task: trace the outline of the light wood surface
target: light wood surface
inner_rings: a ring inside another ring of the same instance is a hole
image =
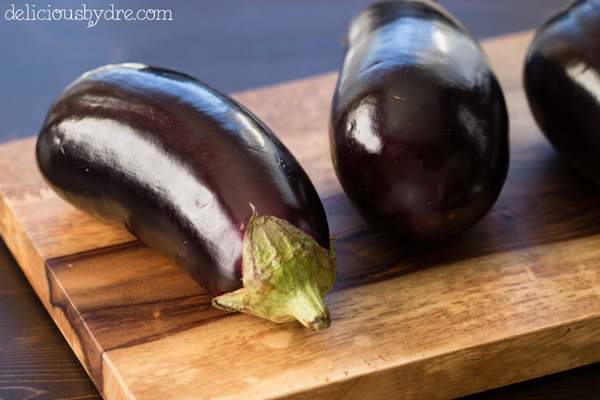
[[[505,90],[511,121],[511,167],[507,183],[495,207],[476,227],[453,241],[435,246],[408,245],[369,228],[352,209],[335,178],[329,156],[327,127],[328,111],[336,76],[331,74],[239,94],[237,98],[271,127],[303,164],[322,196],[338,251],[338,282],[326,299],[332,312],[332,327],[322,332],[312,332],[297,324],[277,325],[248,316],[223,312],[210,307],[210,298],[187,275],[120,229],[88,217],[57,198],[38,175],[33,155],[34,138],[0,146],[0,233],[35,290],[105,399],[278,398],[369,398],[452,398],[600,361],[600,191],[576,175],[552,150],[533,123],[520,86],[521,65],[531,32],[485,41],[484,46]]]

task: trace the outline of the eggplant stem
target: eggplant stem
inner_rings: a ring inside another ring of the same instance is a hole
[[[261,317],[279,323],[291,322],[297,320],[307,327],[317,330],[327,329],[331,322],[330,314],[323,298],[333,286],[336,276],[335,248],[332,241],[329,250],[323,248],[311,237],[288,222],[272,216],[258,217],[253,207],[253,216],[249,222],[243,243],[243,288],[214,298],[212,303],[215,307],[231,311],[237,311]]]
[[[317,289],[314,285],[305,287],[304,290],[299,290],[288,302],[288,306],[292,315],[305,326],[317,330],[322,330],[328,328],[331,322],[328,308]]]

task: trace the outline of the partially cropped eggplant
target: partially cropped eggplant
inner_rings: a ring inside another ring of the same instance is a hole
[[[524,72],[524,86],[532,113],[538,125],[555,149],[578,170],[584,175],[600,184],[600,0],[581,0],[573,2],[570,6],[556,14],[537,31],[526,56]]]
[[[472,226],[488,212],[499,196],[507,174],[509,159],[508,118],[503,93],[481,47],[459,22],[438,4],[430,1],[383,1],[370,5],[352,20],[347,31],[345,57],[335,92],[331,113],[330,144],[334,167],[344,190],[360,214],[375,227],[415,240],[438,241],[459,233]]]
[[[220,308],[244,312],[279,322],[298,320],[307,327],[323,329],[330,325],[329,312],[323,298],[333,285],[336,276],[335,253],[322,203],[308,176],[285,146],[250,112],[231,98],[187,75],[137,64],[109,65],[89,72],[66,88],[51,107],[37,141],[36,154],[40,170],[48,183],[60,196],[80,209],[123,226],[149,246],[163,254],[185,270],[213,296],[213,304]]]

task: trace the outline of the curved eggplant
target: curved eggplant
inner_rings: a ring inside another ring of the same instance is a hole
[[[37,141],[36,153],[39,168],[49,185],[63,198],[82,210],[123,226],[149,246],[163,254],[185,270],[215,297],[212,302],[217,307],[257,315],[279,323],[297,319],[306,326],[321,330],[330,324],[329,312],[322,298],[332,287],[336,277],[335,255],[323,206],[313,185],[297,161],[278,139],[251,113],[231,98],[188,76],[176,72],[135,64],[104,66],[85,74],[65,89],[51,107]]]
[[[526,57],[524,71],[524,86],[531,111],[539,127],[556,150],[582,174],[600,184],[600,0],[579,0],[555,15],[538,30],[530,46]]]
[[[330,144],[334,167],[345,192],[364,219],[375,227],[415,240],[438,241],[466,230],[482,218],[494,204],[503,186],[507,173],[509,161],[508,118],[503,93],[483,51],[475,39],[442,7],[430,1],[382,1],[369,6],[351,21],[346,36],[346,51],[331,110]]]

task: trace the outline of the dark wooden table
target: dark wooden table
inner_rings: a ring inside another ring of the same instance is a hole
[[[225,91],[231,92],[307,76],[336,69],[341,55],[339,39],[348,19],[369,1],[309,1],[283,5],[271,0],[249,1],[237,0],[226,4],[173,5],[157,1],[143,2],[143,8],[171,8],[174,21],[150,22],[99,21],[99,25],[89,29],[75,22],[7,21],[4,7],[0,22],[0,48],[2,84],[0,88],[0,142],[36,134],[51,101],[68,83],[85,70],[110,62],[139,61],[180,70],[202,78]],[[0,399],[100,399],[98,392],[32,289],[5,245],[0,240]],[[502,1],[440,1],[480,38],[534,27],[565,1]],[[469,396],[470,399],[600,399],[600,363]],[[141,2],[121,1],[116,7],[138,9],[142,7]],[[65,1],[59,7],[81,8],[81,2]],[[94,2],[96,8],[108,7],[110,2]]]

